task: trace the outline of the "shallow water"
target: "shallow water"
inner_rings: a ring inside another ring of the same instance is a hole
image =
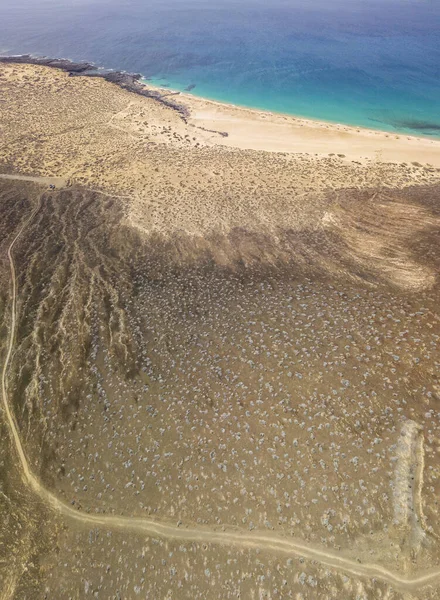
[[[102,66],[140,72],[155,83],[182,90],[193,85],[192,93],[227,102],[315,118],[387,130],[440,137],[440,3],[415,0],[337,0],[330,3],[319,0],[275,0],[270,3],[254,0],[210,2],[206,0],[90,0],[71,0],[63,6],[53,0],[18,0],[13,3],[3,1],[0,6],[0,51],[15,53],[28,52],[95,61]]]

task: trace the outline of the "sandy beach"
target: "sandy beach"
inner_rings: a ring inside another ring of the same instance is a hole
[[[315,154],[326,156],[332,153],[342,154],[350,160],[359,160],[372,159],[394,162],[411,162],[416,161],[440,168],[440,139],[413,136],[320,121],[246,108],[197,97],[191,94],[179,93],[176,98],[191,111],[191,123],[209,129],[225,131],[229,136],[223,139],[211,138],[213,142],[238,148],[280,152]],[[166,95],[171,90],[145,85]]]

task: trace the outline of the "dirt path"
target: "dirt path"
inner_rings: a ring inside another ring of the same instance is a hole
[[[0,174],[0,179],[23,181],[27,181],[48,186],[51,185],[55,185],[58,190],[67,186],[69,179],[68,177],[55,177],[33,176],[13,174]],[[87,191],[106,195],[112,198],[127,199],[132,200],[135,195],[123,195],[87,186]],[[72,180],[70,179],[71,183],[69,185],[72,185]]]
[[[42,196],[38,204],[11,242],[7,252],[10,266],[12,291],[9,335],[7,352],[1,375],[2,403],[7,422],[18,457],[23,480],[41,498],[55,511],[66,519],[74,520],[85,526],[109,528],[178,540],[200,542],[223,545],[231,545],[243,548],[267,550],[273,552],[294,555],[319,562],[323,565],[360,577],[377,578],[403,590],[414,591],[424,585],[440,583],[440,567],[421,573],[417,576],[407,577],[391,571],[377,564],[360,563],[345,555],[332,550],[313,546],[301,540],[274,534],[263,534],[237,530],[219,530],[202,527],[178,527],[167,523],[144,518],[103,514],[91,514],[74,509],[45,488],[31,470],[21,442],[18,428],[8,399],[7,374],[14,346],[17,312],[17,293],[16,272],[13,257],[13,249],[28,225],[41,208]]]
[[[26,181],[38,183],[49,186],[50,185],[54,185],[58,188],[66,187],[67,183],[67,179],[59,177],[48,177],[32,176],[13,174],[0,174],[0,179],[13,180]]]

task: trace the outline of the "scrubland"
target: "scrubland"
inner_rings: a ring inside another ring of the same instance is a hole
[[[193,527],[214,531],[263,532],[296,539],[331,553],[345,552],[360,564],[379,564],[407,578],[440,566],[438,513],[440,432],[439,393],[439,173],[434,166],[296,153],[256,151],[219,144],[213,135],[183,120],[170,109],[99,80],[78,78],[40,67],[1,65],[4,104],[0,161],[3,173],[66,178],[67,186],[50,192],[36,183],[0,179],[2,340],[7,340],[10,314],[8,243],[41,196],[41,208],[14,251],[18,290],[18,322],[8,384],[9,395],[31,467],[47,489],[80,512],[151,518],[180,528]],[[92,530],[64,521],[30,493],[21,481],[13,446],[3,425],[0,482],[6,553],[0,571],[13,597],[82,598],[435,598],[439,588],[394,589],[389,583],[332,569],[297,555],[282,556],[273,551],[141,536],[99,527]]]

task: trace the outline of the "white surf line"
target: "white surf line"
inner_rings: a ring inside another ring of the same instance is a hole
[[[199,527],[177,527],[165,523],[144,518],[103,514],[91,514],[74,509],[45,488],[31,470],[22,445],[17,424],[9,404],[7,389],[7,373],[13,350],[16,327],[16,315],[17,291],[16,274],[13,256],[13,248],[28,225],[40,210],[42,197],[39,202],[14,238],[7,251],[10,267],[12,287],[11,320],[7,353],[3,366],[1,378],[2,398],[3,407],[20,463],[24,482],[51,507],[62,516],[92,527],[105,527],[166,538],[185,541],[204,542],[208,544],[230,545],[245,548],[276,552],[299,556],[358,577],[378,578],[398,588],[413,591],[425,585],[434,584],[440,581],[440,568],[436,568],[420,574],[416,577],[408,578],[393,572],[378,564],[360,563],[330,550],[320,549],[297,539],[268,534],[250,533],[243,531],[220,531]]]

